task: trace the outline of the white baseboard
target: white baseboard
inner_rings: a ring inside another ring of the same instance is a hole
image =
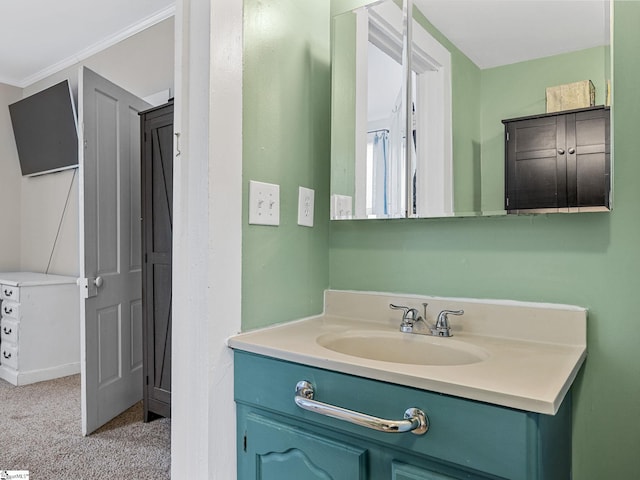
[[[77,363],[67,364],[49,368],[22,372],[0,365],[0,377],[10,383],[17,386],[21,385],[25,385],[38,382],[76,374],[80,373],[80,364],[78,361]]]

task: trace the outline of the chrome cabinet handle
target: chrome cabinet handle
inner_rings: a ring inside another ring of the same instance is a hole
[[[3,351],[3,355],[5,359],[10,359],[12,355],[11,354],[10,352],[8,355],[6,351]]]
[[[299,381],[296,386],[296,393],[294,399],[297,406],[303,409],[365,427],[376,430],[388,433],[397,433],[410,432],[417,435],[421,435],[427,432],[429,427],[429,423],[428,418],[424,412],[417,408],[410,408],[405,411],[404,416],[404,420],[388,420],[379,418],[333,405],[328,404],[314,400],[314,387],[309,381]]]
[[[6,315],[10,315],[13,311],[13,309],[11,308],[9,308],[5,306],[4,308],[4,312]]]
[[[568,149],[568,153],[570,154],[574,154],[576,152],[575,148],[572,147]]]
[[[7,329],[7,327],[3,327],[3,332],[4,330],[5,335],[8,335],[12,333],[12,329]]]
[[[4,289],[4,292],[5,296],[10,297],[11,297],[13,292],[11,291],[13,290]]]
[[[558,149],[558,154],[563,155],[564,155],[565,152],[564,149],[560,149],[562,148]]]

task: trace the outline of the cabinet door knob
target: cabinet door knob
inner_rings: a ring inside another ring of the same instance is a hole
[[[5,296],[10,297],[12,296],[12,291],[7,289],[4,289],[4,292]]]
[[[10,315],[11,314],[13,310],[12,308],[4,307],[4,312],[6,315]]]
[[[563,155],[564,155],[565,151],[564,149],[558,149],[558,154]]]
[[[575,148],[571,147],[573,148],[569,148],[568,153],[570,154],[574,154],[576,152]]]
[[[3,355],[5,359],[10,359],[11,357],[11,353],[7,353],[6,351],[3,351]]]
[[[8,335],[12,333],[12,329],[11,328],[7,329],[7,327],[4,327],[3,330],[6,335]]]

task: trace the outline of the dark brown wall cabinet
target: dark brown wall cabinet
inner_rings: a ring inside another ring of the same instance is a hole
[[[528,212],[578,211],[592,211],[609,210],[610,203],[610,109],[603,106],[505,120],[505,208],[509,213]]]
[[[148,421],[159,416],[170,417],[171,407],[171,340],[172,318],[171,310],[172,298],[172,215],[173,145],[173,101],[165,105],[141,113],[141,130],[142,226],[142,250],[144,262],[142,267],[143,323],[143,379],[144,420]]]

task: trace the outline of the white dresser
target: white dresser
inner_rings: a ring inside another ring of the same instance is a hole
[[[74,277],[27,272],[0,272],[0,378],[17,386],[79,373],[80,369],[80,305],[79,288]]]

